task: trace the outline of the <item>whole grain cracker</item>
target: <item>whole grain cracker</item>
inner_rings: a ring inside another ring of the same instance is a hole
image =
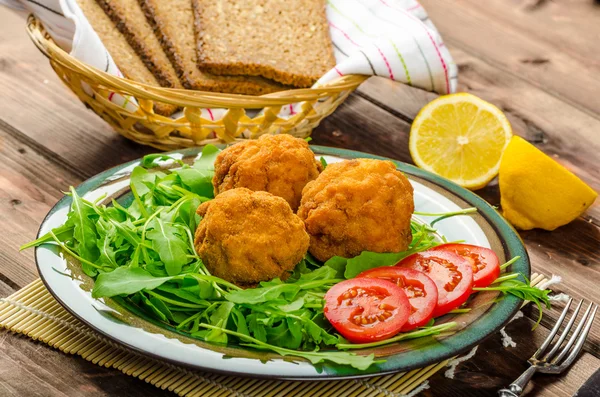
[[[216,74],[235,75],[259,75],[282,83],[299,87],[309,87],[336,64],[325,9],[325,0],[193,0],[196,22],[197,46],[199,67],[204,71]]]
[[[149,85],[160,86],[159,82],[153,74],[149,71],[130,45],[124,35],[119,31],[111,20],[105,13],[95,0],[76,0],[95,32],[96,32],[117,66],[126,78]],[[155,112],[162,115],[168,116],[172,114],[177,110],[177,106],[168,104],[159,103],[155,103],[154,108]]]
[[[138,0],[148,19],[177,72],[182,83],[185,88],[217,92],[241,94],[260,95],[272,92],[284,90],[289,88],[273,81],[258,77],[246,76],[220,76],[206,73],[198,69],[194,23],[194,15],[191,0]]]

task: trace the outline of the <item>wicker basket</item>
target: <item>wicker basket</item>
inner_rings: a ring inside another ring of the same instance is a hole
[[[318,88],[288,90],[261,96],[238,95],[159,87],[151,86],[111,75],[79,61],[57,46],[34,16],[29,16],[27,30],[33,42],[49,59],[52,67],[65,84],[90,108],[112,126],[117,132],[134,141],[164,150],[170,150],[219,142],[229,142],[245,138],[254,138],[267,133],[271,134],[288,133],[298,137],[307,137],[323,118],[331,114],[342,101],[369,76],[350,75]],[[164,117],[153,112],[154,102],[168,103],[182,108],[181,116],[174,118]],[[112,102],[108,98],[115,93],[134,97],[139,105],[137,111],[131,112]],[[215,121],[202,117],[202,109],[219,108],[227,110],[223,118]],[[286,119],[278,115],[283,106],[302,102],[301,110]],[[83,90],[82,82],[88,83],[90,90]],[[251,109],[265,109],[261,112],[246,112]]]

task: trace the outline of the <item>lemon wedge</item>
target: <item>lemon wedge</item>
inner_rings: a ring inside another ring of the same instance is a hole
[[[451,180],[464,187],[475,190],[486,186],[498,173],[502,154],[512,135],[510,123],[501,110],[489,103],[471,94],[465,93],[458,93],[439,97],[422,108],[412,124],[409,141],[409,150],[415,164],[424,169]]]
[[[597,196],[596,192],[568,170],[531,144],[515,135],[511,140],[502,157],[499,173],[499,184],[503,214],[507,220],[519,229],[526,230],[537,228],[548,230],[553,230],[572,221],[582,214],[593,203]]]

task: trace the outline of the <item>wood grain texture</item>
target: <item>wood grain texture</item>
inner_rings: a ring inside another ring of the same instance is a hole
[[[532,335],[531,328],[534,322],[527,318],[523,317],[508,324],[504,329],[516,346],[505,347],[499,333],[491,336],[478,348],[474,358],[461,364],[454,373],[454,379],[447,379],[442,371],[431,378],[432,394],[436,396],[463,397],[495,396],[497,390],[508,385],[527,369],[528,364],[521,358],[531,356],[549,333],[548,329],[538,328]],[[600,365],[600,359],[585,352],[570,369],[567,376],[536,376],[526,390],[527,396],[544,397],[561,397],[573,395],[577,390]]]
[[[10,134],[17,136],[38,152],[52,158],[73,173],[83,177],[87,177],[131,159],[142,156],[153,149],[135,144],[115,134],[111,127],[81,103],[59,80],[43,55],[33,47],[31,42],[24,30],[24,17],[2,8],[2,20],[3,28],[0,32],[0,89],[0,121],[10,128]]]
[[[600,7],[590,0],[550,1],[515,0],[461,1],[423,0],[424,5],[442,33],[460,69],[460,90],[470,92],[494,103],[507,113],[515,131],[571,169],[594,188],[600,191],[600,100],[598,96],[600,60],[597,43],[600,38]],[[35,236],[40,222],[65,189],[99,172],[152,151],[121,138],[63,87],[46,60],[30,42],[24,31],[24,18],[0,7],[0,147],[0,226],[4,232],[0,256],[0,296],[6,296],[36,278],[32,251],[18,253],[18,247]],[[158,396],[168,394],[115,371],[104,369],[23,338],[0,332],[0,395]],[[436,95],[374,77],[367,82],[315,130],[313,143],[359,150],[411,162],[407,146],[410,123],[423,105]],[[563,280],[558,289],[571,295],[600,301],[600,203],[596,203],[582,218],[553,232],[535,230],[521,233],[536,271],[561,275]],[[533,333],[530,326],[538,311],[528,307],[524,311],[526,317],[507,325],[507,331],[517,343],[517,348],[504,348],[499,334],[490,336],[480,347],[476,356],[458,367],[453,381],[440,373],[430,380],[431,388],[423,394],[430,396],[492,396],[497,389],[510,383],[525,368],[527,359],[544,337],[560,312],[560,307],[549,311],[539,327]],[[529,395],[559,397],[573,394],[600,363],[600,321],[597,321],[585,346],[585,352],[567,374],[557,377],[537,376],[529,387]],[[497,182],[476,192],[492,204],[500,203]]]
[[[19,140],[18,134],[11,134],[0,121],[0,185],[0,224],[5,232],[2,239],[3,247],[0,251],[0,279],[15,290],[38,278],[32,250],[19,253],[19,246],[35,238],[39,225],[47,213],[62,195],[62,191],[68,190],[69,184],[79,184],[82,179],[50,161],[25,142]]]
[[[3,330],[0,333],[0,396],[33,396],[46,397],[91,396],[95,397],[108,396],[130,396],[134,397],[172,395],[147,383],[126,375],[119,371],[109,369],[95,365],[77,356],[64,354],[42,343],[36,343],[23,336],[15,335]]]
[[[529,34],[525,28],[505,21],[510,18],[511,7],[506,2],[501,12],[489,8],[486,1],[477,7],[448,0],[423,0],[423,4],[448,44],[469,52],[481,59],[494,63],[507,74],[526,80],[566,102],[572,103],[596,117],[600,111],[600,97],[594,94],[600,87],[598,76],[598,63],[592,61],[587,52],[580,50],[577,57],[558,48],[555,42],[548,38],[548,33],[558,24],[557,20],[540,23],[537,35]],[[568,33],[562,33],[563,38],[572,35],[581,35],[592,43],[597,39],[598,26],[591,26],[586,30],[579,27],[576,19]],[[561,3],[557,17],[571,14],[571,1],[544,1],[544,3]],[[523,25],[535,20],[537,13],[532,11],[526,15],[521,14],[520,18],[527,18]],[[588,13],[598,18],[600,10],[589,1]],[[504,19],[497,17],[498,13],[506,15]]]

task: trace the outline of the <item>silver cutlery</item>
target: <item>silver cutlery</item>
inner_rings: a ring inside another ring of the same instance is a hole
[[[583,316],[579,322],[575,330],[568,336],[571,329],[575,323],[584,301],[580,301],[560,334],[557,341],[552,345],[553,340],[557,335],[566,317],[573,300],[571,297],[549,335],[540,347],[528,361],[530,363],[530,367],[506,389],[502,389],[498,391],[499,396],[504,397],[516,397],[520,396],[526,385],[534,374],[538,372],[546,374],[559,374],[566,370],[575,360],[582,348],[590,330],[598,308],[596,304],[590,302]]]

